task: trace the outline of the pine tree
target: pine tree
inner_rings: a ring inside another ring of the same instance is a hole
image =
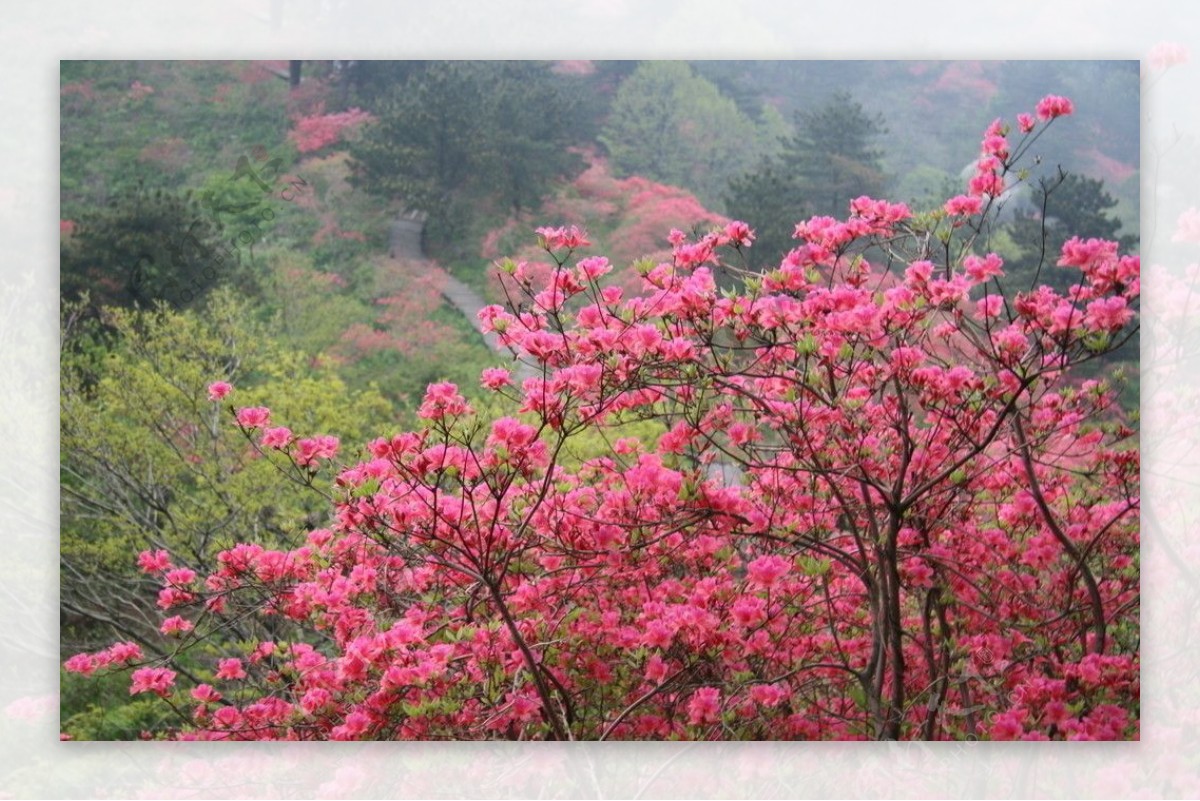
[[[889,180],[881,165],[882,152],[872,145],[875,140],[888,131],[880,115],[871,116],[846,93],[837,93],[822,108],[796,113],[794,135],[784,141],[782,153],[776,158],[763,159],[755,170],[730,183],[726,201],[729,215],[747,222],[756,230],[757,240],[747,256],[750,266],[761,270],[775,264],[794,244],[791,237],[796,223],[813,215],[846,216],[850,200],[863,195],[879,198],[886,192]]]

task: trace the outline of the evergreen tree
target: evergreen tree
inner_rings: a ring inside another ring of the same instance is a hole
[[[730,183],[727,198],[729,216],[746,221],[756,230],[757,240],[748,255],[748,263],[757,270],[773,265],[793,246],[792,233],[796,223],[813,215],[846,216],[850,200],[863,195],[879,198],[887,191],[888,179],[881,165],[882,152],[873,146],[874,140],[888,131],[880,115],[871,116],[846,93],[838,93],[822,108],[796,113],[796,133],[784,141],[782,153],[777,157],[762,160],[757,169]]]
[[[536,204],[554,177],[576,170],[580,159],[569,151],[573,104],[561,94],[545,63],[489,62],[435,62],[415,72],[377,108],[378,122],[365,130],[362,140],[351,148],[356,182],[368,191],[430,213],[427,233],[434,248],[456,239],[462,209],[467,202],[494,201],[519,212]]]
[[[161,299],[177,302],[190,301],[207,292],[236,258],[234,251],[221,245],[220,230],[190,194],[176,194],[159,189],[151,191],[140,185],[111,199],[108,203],[83,216],[77,231],[63,242],[60,255],[61,285],[63,298],[78,298],[85,290],[96,304],[148,304]]]
[[[881,166],[882,152],[873,146],[874,139],[888,133],[883,119],[880,115],[870,116],[848,93],[836,93],[826,105],[814,111],[802,111],[797,114],[797,134],[786,142],[781,159],[786,170],[795,175],[803,195],[808,198],[813,214],[841,217],[847,213],[849,201],[861,195],[880,197],[887,190],[888,180]]]
[[[1139,239],[1135,234],[1120,234],[1125,224],[1120,218],[1108,214],[1118,203],[1105,189],[1103,181],[1061,171],[1057,177],[1041,180],[1033,195],[1034,214],[1017,218],[1009,226],[1009,233],[1021,253],[1007,262],[1006,269],[1010,290],[1026,290],[1035,283],[1045,283],[1063,292],[1070,287],[1071,275],[1055,266],[1063,245],[1070,237],[1097,238],[1117,241],[1122,252],[1137,250]]]

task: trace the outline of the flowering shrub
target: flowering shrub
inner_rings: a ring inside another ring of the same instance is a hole
[[[596,245],[605,249],[611,262],[618,263],[645,258],[658,260],[672,257],[666,233],[673,229],[689,230],[724,225],[728,219],[708,210],[689,191],[636,176],[619,179],[613,177],[604,159],[588,153],[589,167],[558,194],[545,200],[541,214],[573,224],[561,228],[564,232],[587,223]],[[560,228],[537,229],[538,239],[527,237],[528,226],[512,218],[505,225],[490,232],[484,238],[481,255],[488,259],[508,256],[518,263],[524,263],[526,273],[537,281],[554,269],[546,256],[543,231],[556,231]],[[487,294],[497,300],[506,297],[494,274]],[[636,291],[641,278],[631,272],[624,285],[627,290]]]
[[[143,100],[155,92],[154,88],[135,79],[132,83],[128,91],[128,98],[135,103]]]
[[[597,255],[573,261],[585,237],[567,228],[540,231],[552,269],[541,279],[515,271],[503,277],[515,307],[488,306],[480,317],[535,373],[521,381],[492,367],[480,380],[511,413],[488,421],[453,383],[431,384],[418,412],[423,428],[373,440],[364,461],[343,466],[333,485],[333,521],[290,549],[241,543],[219,553],[217,570],[202,578],[159,553],[142,553],[140,564],[161,579],[164,628],[184,644],[209,640],[222,651],[198,685],[128,649],[72,657],[66,668],[84,673],[133,666],[131,693],[162,695],[181,712],[179,739],[358,739],[869,738],[1118,739],[1138,736],[1138,454],[1104,383],[1072,381],[1071,370],[1128,337],[1139,292],[1140,261],[1099,240],[1068,241],[1057,264],[1079,278],[1066,295],[1043,286],[1008,297],[998,294],[1003,260],[971,249],[1022,145],[996,124],[986,134],[980,184],[950,207],[918,220],[905,205],[859,197],[844,221],[820,216],[797,225],[798,244],[775,270],[719,292],[713,273],[753,240],[745,223],[729,223],[695,239],[673,231],[670,258],[641,267],[638,294],[608,283],[612,264]],[[236,426],[287,456],[299,477],[336,458],[336,442],[277,435],[268,408],[230,408]],[[276,640],[221,645],[218,636],[226,621],[249,616],[278,621]],[[574,436],[608,431],[611,450],[569,470],[560,456]],[[666,432],[651,441],[622,435],[623,421],[658,419]],[[1052,97],[1038,106],[1040,125],[1071,107]],[[902,265],[898,275],[875,264],[880,255]]]
[[[295,143],[300,154],[320,150],[343,139],[346,133],[372,120],[373,116],[368,112],[356,108],[352,108],[347,111],[333,114],[324,114],[319,111],[312,115],[295,118],[295,126],[288,137]]]

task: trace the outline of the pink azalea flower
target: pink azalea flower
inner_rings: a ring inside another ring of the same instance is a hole
[[[1037,116],[1044,121],[1072,114],[1074,110],[1073,102],[1065,97],[1053,95],[1047,95],[1040,100],[1036,107]]]
[[[130,695],[151,692],[163,697],[167,697],[174,682],[176,675],[174,671],[164,668],[154,668],[146,667],[134,671],[131,676]]]
[[[982,199],[978,196],[968,195],[959,195],[946,201],[944,208],[947,213],[953,215],[967,216],[974,215],[981,213],[983,205]]]
[[[763,587],[770,587],[774,585],[791,570],[791,562],[781,556],[775,555],[758,557],[747,565],[747,573],[751,581]]]
[[[241,427],[251,429],[258,428],[268,425],[270,418],[270,410],[265,407],[245,407],[236,411],[236,418],[237,422]]]
[[[216,674],[216,679],[233,680],[238,680],[247,678],[247,674],[243,667],[240,659],[236,658],[225,658],[218,661],[218,670]]]
[[[138,556],[138,566],[146,573],[162,572],[171,568],[170,556],[166,550],[159,550],[151,552],[147,550],[141,552]]]
[[[702,725],[716,723],[720,720],[721,696],[719,689],[712,687],[702,687],[693,694],[687,705],[688,720],[691,725]]]
[[[189,692],[192,698],[203,703],[214,703],[221,700],[222,695],[209,684],[202,683]]]
[[[233,389],[232,385],[224,381],[218,381],[208,385],[208,396],[211,401],[219,401],[226,397]]]
[[[504,386],[511,385],[511,375],[508,370],[501,368],[486,368],[482,371],[481,378],[481,384],[485,387],[492,390],[498,390]]]
[[[302,466],[308,466],[318,459],[332,459],[336,455],[340,444],[337,437],[329,435],[321,435],[316,437],[298,440],[295,457],[298,464]]]
[[[274,427],[265,430],[260,441],[261,447],[281,449],[286,448],[292,439],[292,432],[287,427]]]

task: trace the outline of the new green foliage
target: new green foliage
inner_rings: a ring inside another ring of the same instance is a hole
[[[77,316],[77,305],[64,308],[61,390],[62,541],[61,554],[64,645],[68,648],[114,636],[137,639],[150,652],[157,646],[157,621],[113,600],[155,589],[136,572],[132,558],[141,549],[167,548],[193,566],[209,565],[217,550],[249,535],[284,544],[324,522],[325,499],[289,474],[287,461],[275,452],[260,453],[235,426],[227,405],[255,406],[271,398],[273,424],[291,427],[297,434],[328,433],[341,437],[343,450],[351,453],[372,433],[390,425],[392,407],[373,389],[351,390],[330,370],[312,366],[311,359],[277,344],[269,328],[252,322],[247,305],[222,288],[196,311],[103,309],[102,318],[110,334],[107,351],[96,346],[99,321]],[[206,388],[213,380],[229,380],[237,389],[224,404],[209,401]]]
[[[639,175],[693,191],[708,206],[718,205],[729,180],[751,168],[759,159],[776,151],[779,137],[786,132],[786,124],[773,108],[765,105],[758,124],[745,114],[710,81],[696,74],[686,62],[644,62],[619,86],[608,119],[599,140],[607,148],[617,175]]]

